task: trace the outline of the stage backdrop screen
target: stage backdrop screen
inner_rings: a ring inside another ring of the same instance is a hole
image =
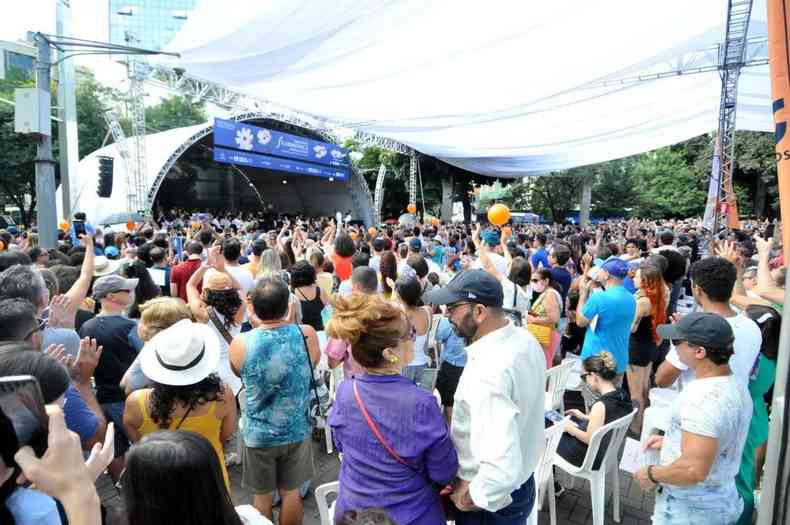
[[[216,118],[214,125],[214,160],[218,162],[246,165],[296,173],[306,175],[344,180],[348,177],[349,157],[346,149],[336,145],[234,121]]]

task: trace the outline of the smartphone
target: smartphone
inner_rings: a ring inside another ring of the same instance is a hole
[[[545,412],[545,418],[554,423],[558,423],[562,421],[564,419],[562,415],[558,412],[554,410],[550,410]]]
[[[37,379],[28,375],[12,376],[0,377],[0,418],[4,419],[3,424],[11,423],[17,438],[19,447],[30,446],[38,456],[42,456],[47,447],[48,429],[48,421],[40,388]]]
[[[86,230],[84,221],[78,220],[73,220],[72,223],[75,235],[78,237],[81,235],[85,235],[86,234]]]

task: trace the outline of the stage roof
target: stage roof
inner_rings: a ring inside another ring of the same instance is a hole
[[[623,157],[685,140],[717,128],[721,83],[717,71],[618,85],[601,85],[599,81],[715,64],[718,60],[715,46],[725,40],[726,0],[689,0],[580,2],[576,0],[479,2],[471,0],[323,0],[301,1],[270,0],[266,2],[202,2],[168,49],[182,54],[180,64],[189,74],[357,129],[388,137],[468,170],[498,177],[521,177]],[[743,69],[736,120],[740,129],[773,131],[768,65]],[[766,0],[754,0],[749,38],[766,36]],[[751,44],[747,58],[767,57],[765,41]]]

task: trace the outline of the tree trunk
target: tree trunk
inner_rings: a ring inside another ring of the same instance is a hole
[[[758,175],[757,178],[755,191],[754,204],[753,208],[755,217],[759,219],[764,217],[765,213],[765,207],[767,199],[767,184],[762,175]]]
[[[594,177],[585,177],[583,180],[580,208],[579,221],[581,227],[585,227],[589,224],[592,192],[592,189],[594,181]]]
[[[444,222],[451,222],[452,220],[453,201],[454,191],[454,176],[451,174],[441,178],[442,200],[441,199],[440,219]]]

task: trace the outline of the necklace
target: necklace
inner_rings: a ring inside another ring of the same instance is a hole
[[[366,372],[371,375],[385,376],[392,375],[400,375],[401,373],[400,371],[388,370],[377,370],[367,369]]]

